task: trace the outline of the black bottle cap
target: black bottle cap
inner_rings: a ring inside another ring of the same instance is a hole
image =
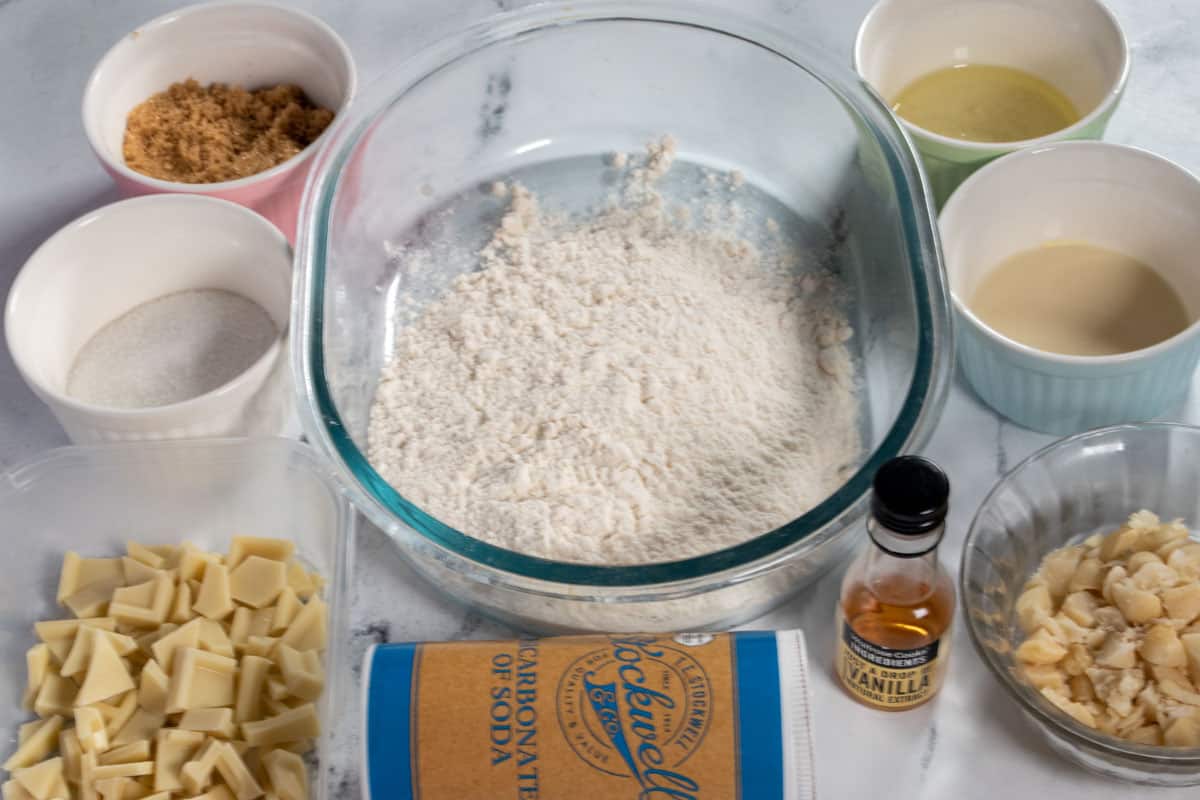
[[[947,514],[950,489],[949,480],[943,471],[933,462],[920,456],[907,455],[891,459],[876,472],[873,483],[872,513],[881,525],[898,534],[915,535],[926,533],[942,524]]]

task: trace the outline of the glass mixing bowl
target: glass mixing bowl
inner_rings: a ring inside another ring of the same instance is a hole
[[[1104,428],[1063,439],[1028,458],[1006,475],[982,503],[965,542],[960,572],[961,594],[968,630],[978,653],[1011,697],[1015,699],[1055,751],[1097,773],[1140,783],[1177,786],[1200,784],[1200,749],[1144,746],[1112,737],[1077,723],[1017,677],[1012,652],[1023,638],[1013,607],[1025,583],[1047,553],[1099,531],[1116,530],[1134,510],[1149,509],[1164,519],[1180,518],[1195,528],[1200,519],[1200,428],[1166,423],[1147,423]]]
[[[685,2],[581,3],[502,15],[422,51],[386,76],[336,123],[307,187],[298,240],[293,352],[306,433],[330,457],[355,506],[396,541],[419,572],[449,594],[519,626],[542,629],[655,630],[723,628],[759,615],[833,566],[856,542],[872,475],[883,461],[924,443],[942,407],[953,358],[946,291],[929,200],[910,144],[885,104],[848,70],[827,63],[783,33]],[[729,549],[675,562],[616,567],[548,561],[492,546],[435,519],[382,479],[365,458],[368,409],[400,324],[399,296],[436,297],[454,276],[478,268],[474,256],[493,230],[503,209],[487,188],[492,181],[515,179],[573,211],[596,205],[612,190],[605,154],[636,151],[666,133],[679,140],[680,154],[660,189],[671,199],[689,199],[707,167],[743,173],[739,200],[747,214],[775,218],[786,236],[845,279],[859,365],[864,455],[839,490],[792,522]],[[420,245],[434,254],[424,270],[398,269],[396,250]]]

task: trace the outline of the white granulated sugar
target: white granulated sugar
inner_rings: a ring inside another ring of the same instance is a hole
[[[273,320],[260,305],[238,294],[223,290],[203,289],[172,293],[138,306],[101,328],[79,351],[67,379],[67,395],[87,403],[116,408],[147,408],[182,402],[221,387],[248,369],[265,353],[279,334]]]
[[[836,304],[837,284],[822,272],[794,277],[795,253],[761,252],[745,241],[679,225],[649,184],[669,169],[675,145],[666,139],[629,173],[638,188],[625,203],[585,220],[561,220],[541,212],[536,198],[519,185],[511,185],[508,211],[480,258],[482,270],[460,277],[409,326],[400,330],[371,411],[368,456],[381,474],[405,497],[450,526],[488,542],[530,555],[575,562],[625,564],[673,560],[725,548],[785,524],[808,510],[839,487],[860,449],[852,362],[845,344],[853,332]]]

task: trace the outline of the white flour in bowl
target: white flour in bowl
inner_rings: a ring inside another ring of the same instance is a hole
[[[405,498],[460,531],[508,549],[555,560],[605,564],[630,564],[679,559],[732,546],[794,520],[840,486],[861,452],[852,362],[845,344],[853,331],[837,305],[838,283],[818,270],[796,278],[796,252],[752,244],[708,227],[692,228],[669,214],[651,184],[671,166],[669,141],[629,172],[634,188],[623,203],[587,219],[562,219],[540,212],[537,199],[519,186],[510,187],[508,212],[480,257],[481,271],[461,276],[397,336],[394,356],[383,372],[369,420],[369,459]]]

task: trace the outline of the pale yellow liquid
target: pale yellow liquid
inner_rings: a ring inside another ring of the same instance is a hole
[[[1179,296],[1154,269],[1127,255],[1082,243],[1059,243],[1020,252],[1002,262],[985,277],[968,305],[987,326],[1008,337],[1033,348],[1067,355],[1098,356],[1129,352],[1152,346],[1184,330],[1192,322]]]
[[[908,121],[931,132],[957,139],[980,142],[1012,142],[1040,137],[1073,125],[1082,117],[1071,101],[1053,85],[1029,73],[1009,67],[973,64],[966,64],[939,70],[921,77],[902,90],[893,101],[893,110]]]

